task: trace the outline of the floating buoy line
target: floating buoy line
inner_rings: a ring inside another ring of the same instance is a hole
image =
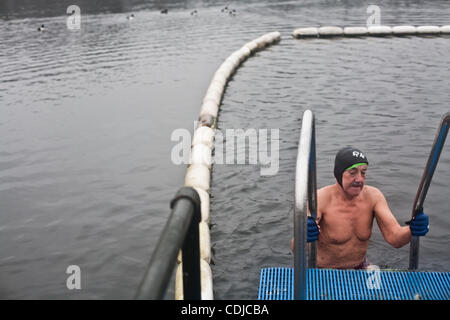
[[[253,54],[277,42],[282,38],[280,32],[271,32],[247,43],[239,49],[231,54],[220,66],[215,73],[203,99],[197,128],[195,129],[191,145],[191,153],[190,164],[187,169],[185,177],[185,186],[193,187],[198,192],[201,202],[201,221],[199,225],[200,251],[201,295],[202,300],[213,300],[213,279],[210,265],[211,261],[210,228],[209,230],[210,218],[210,182],[212,158],[212,154],[214,147],[214,143],[215,131],[219,109],[224,91],[229,80],[243,62]],[[182,255],[180,251],[177,261],[178,264],[176,273],[175,286],[175,299],[179,300],[183,299]]]
[[[299,28],[294,30],[291,35],[295,38],[320,37],[347,36],[395,36],[418,35],[429,35],[450,34],[450,25],[440,26],[414,26],[404,25],[402,26],[396,26],[392,27],[388,26],[352,27],[346,27],[344,28],[332,26]]]

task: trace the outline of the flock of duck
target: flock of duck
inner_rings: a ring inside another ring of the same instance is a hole
[[[227,8],[229,7],[227,6],[221,9],[222,14],[223,13],[226,13],[232,16],[235,16],[237,13],[236,9]],[[46,30],[44,24],[40,24],[42,25],[37,28],[37,31],[42,32]],[[165,8],[160,11],[160,14],[168,14],[169,12],[170,11],[166,8]],[[131,14],[126,17],[127,20],[131,20],[135,19],[135,15],[133,14]],[[198,12],[197,10],[194,10],[190,12],[191,17],[192,16],[197,16]],[[68,13],[68,15],[70,15],[74,14],[74,10],[72,13]]]

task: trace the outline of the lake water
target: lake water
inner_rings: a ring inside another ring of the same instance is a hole
[[[281,31],[283,41],[249,58],[231,79],[223,98],[218,125],[220,129],[278,129],[280,134],[280,168],[275,176],[261,176],[259,165],[215,165],[212,174],[211,203],[214,291],[216,299],[256,299],[260,268],[270,266],[293,266],[289,243],[292,233],[292,216],[295,163],[302,114],[305,109],[313,110],[316,117],[318,187],[334,183],[332,171],[335,152],[344,145],[355,145],[367,154],[370,164],[367,183],[381,189],[400,224],[410,218],[413,201],[441,115],[449,110],[450,37],[354,38],[297,40],[291,37],[292,30],[299,27],[324,25],[361,26],[366,24],[368,1],[228,1],[228,6],[237,10],[236,17],[221,13],[222,1],[77,1],[81,11],[81,31],[68,31],[66,9],[72,1],[21,1],[0,2],[0,209],[0,297],[11,299],[127,299],[133,297],[169,213],[169,201],[183,182],[186,167],[174,165],[171,160],[171,133],[179,127],[192,131],[200,110],[201,101],[215,71],[226,57],[245,43],[267,32]],[[447,213],[450,175],[450,152],[445,147],[425,204],[425,211],[430,217],[430,233],[421,240],[420,265],[424,270],[449,271],[450,218]],[[450,25],[450,7],[446,1],[416,1],[385,1],[381,3],[381,24]],[[407,268],[409,245],[396,250],[386,244],[375,223],[367,257],[375,264],[397,268]],[[66,286],[66,267],[78,264],[82,273],[82,290],[69,291]],[[45,23],[45,33],[35,30]],[[168,8],[168,15],[159,14],[162,8]],[[125,19],[133,12],[137,19]],[[198,16],[189,15],[196,8]]]

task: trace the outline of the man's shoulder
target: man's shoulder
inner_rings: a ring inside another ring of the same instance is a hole
[[[329,186],[325,186],[319,189],[318,190],[318,198],[319,196],[322,202],[326,202],[328,198],[329,200],[335,192],[336,190],[336,185],[327,185]]]
[[[381,193],[380,189],[379,189],[376,187],[368,185],[365,185],[366,191],[367,191],[371,193]]]
[[[329,194],[334,191],[335,187],[335,185],[327,185],[329,186],[325,186],[319,189],[318,190],[319,193],[324,194]]]
[[[367,185],[365,185],[365,188],[366,194],[372,198],[384,197],[383,192],[382,194],[381,190],[376,187],[371,186]]]

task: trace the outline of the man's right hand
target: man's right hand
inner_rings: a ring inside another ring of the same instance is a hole
[[[308,216],[307,223],[307,242],[313,242],[317,240],[318,240],[319,234],[319,227],[316,222],[312,217]]]
[[[307,241],[308,243],[311,242],[318,240],[318,237],[320,232],[320,228],[312,217],[308,216],[307,223]],[[291,251],[294,252],[294,238],[292,238],[291,241]]]

